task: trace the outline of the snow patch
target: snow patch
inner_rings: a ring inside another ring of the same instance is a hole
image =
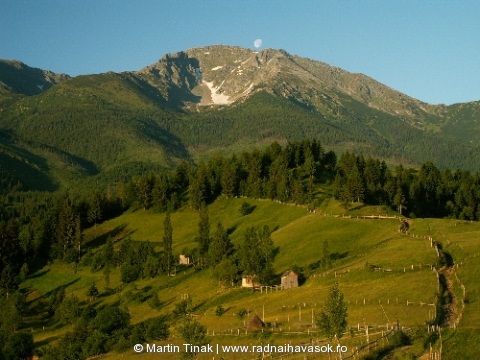
[[[213,68],[210,70],[214,71],[218,70],[224,67],[222,66],[217,66]]]
[[[232,102],[229,98],[229,96],[222,94],[216,92],[219,90],[223,83],[219,86],[215,87],[212,82],[203,81],[203,85],[204,83],[209,89],[211,93],[211,98],[213,103],[219,105],[227,105],[232,103]]]

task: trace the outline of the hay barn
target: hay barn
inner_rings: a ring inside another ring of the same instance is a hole
[[[283,273],[281,277],[281,285],[282,289],[288,289],[292,288],[300,286],[299,285],[298,278],[298,274],[291,270],[288,270]]]

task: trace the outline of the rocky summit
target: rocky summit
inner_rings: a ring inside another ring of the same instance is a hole
[[[283,50],[268,49],[257,51],[236,47],[218,45],[191,49],[178,53],[166,55],[156,63],[141,70],[136,74],[161,90],[170,101],[181,101],[185,106],[198,105],[228,105],[244,99],[261,90],[265,90],[288,99],[292,99],[306,106],[329,111],[334,115],[342,108],[341,92],[370,107],[398,115],[415,115],[433,112],[435,108],[394,90],[362,74],[353,74],[336,67],[330,66],[324,63],[292,55]]]

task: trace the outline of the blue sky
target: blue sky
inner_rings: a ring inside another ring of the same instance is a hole
[[[255,0],[230,1],[212,0],[181,1],[157,0],[0,0],[0,58],[20,60],[31,66],[74,75],[112,71],[137,70],[155,62],[165,54],[205,45],[222,44],[253,48],[253,42],[257,37],[263,39],[263,48],[284,49],[293,54],[325,62],[352,72],[360,72],[406,94],[432,104],[462,102],[480,100],[480,1],[404,0],[359,0],[353,1],[329,0]]]

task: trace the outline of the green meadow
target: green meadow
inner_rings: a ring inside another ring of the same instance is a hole
[[[413,219],[410,231],[419,237],[410,237],[398,232],[399,221],[395,219],[362,219],[355,216],[389,213],[380,207],[354,207],[349,212],[330,200],[322,204],[321,211],[309,212],[306,208],[269,201],[221,197],[208,207],[212,233],[219,221],[227,229],[234,244],[238,244],[249,227],[266,225],[270,228],[276,252],[274,270],[278,277],[287,269],[303,269],[305,278],[300,287],[286,290],[266,289],[261,291],[223,286],[216,280],[212,269],[199,270],[195,266],[177,267],[176,276],[161,276],[122,285],[118,269],[113,269],[107,281],[103,271],[92,272],[89,266],[74,266],[61,263],[50,264],[31,276],[23,285],[28,291],[29,307],[44,306],[48,296],[61,286],[66,286],[66,294],[74,294],[85,304],[91,302],[85,292],[94,281],[101,293],[93,303],[96,307],[116,303],[127,307],[131,315],[131,323],[136,324],[157,316],[171,314],[177,304],[185,297],[191,298],[195,318],[208,329],[208,342],[225,344],[290,343],[298,344],[313,341],[326,341],[317,331],[314,319],[322,307],[332,285],[338,283],[348,305],[348,322],[350,330],[340,341],[352,350],[366,343],[366,326],[371,333],[370,341],[397,323],[412,332],[425,331],[426,323],[434,318],[438,284],[433,266],[437,266],[437,253],[426,237],[431,236],[442,244],[458,265],[451,277],[460,320],[456,329],[445,329],[443,337],[444,358],[458,359],[466,344],[479,338],[479,294],[476,279],[480,264],[478,257],[480,253],[480,224],[450,220]],[[135,241],[149,241],[161,249],[164,214],[151,211],[138,210],[129,212],[84,231],[86,246],[95,251],[101,250],[109,236],[116,246],[126,236]],[[196,211],[186,208],[171,215],[173,231],[173,251],[176,257],[186,249],[194,249],[199,217]],[[69,329],[39,315],[31,318],[29,324],[38,345],[45,346],[53,344]],[[255,313],[274,329],[267,341],[258,335],[245,333],[245,325]],[[334,260],[332,268],[324,270],[315,265],[322,256],[322,247],[326,240]],[[401,357],[420,356],[425,350],[422,344],[413,344],[409,350],[402,349]],[[131,349],[120,356],[125,359],[158,359],[158,354],[136,354]],[[170,340],[157,343],[182,343],[174,320]],[[239,209],[244,200],[254,207],[249,215],[241,216]],[[245,308],[249,315],[241,320],[236,314]],[[214,311],[221,305],[225,312],[219,317]],[[99,358],[114,359],[120,355],[112,353]],[[348,217],[337,216],[345,213]]]

